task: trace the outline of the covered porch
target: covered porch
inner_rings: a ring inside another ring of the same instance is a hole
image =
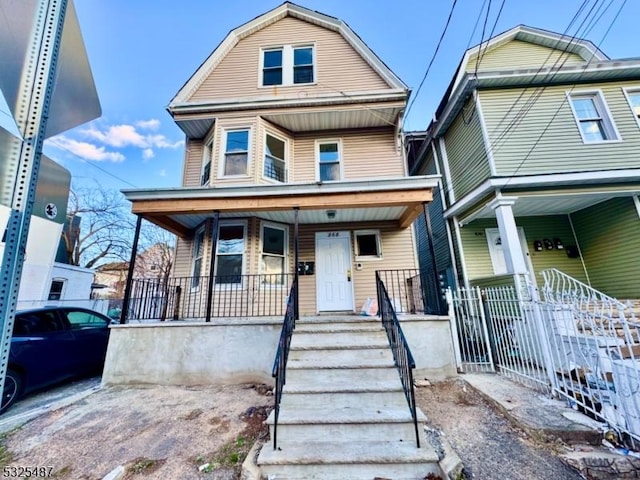
[[[364,299],[376,297],[375,270],[414,270],[413,276],[418,272],[410,225],[431,200],[437,177],[417,177],[324,183],[134,190],[123,191],[132,204],[132,212],[138,216],[136,244],[142,218],[178,235],[179,240],[175,266],[171,276],[165,281],[133,278],[136,246],[131,261],[120,322],[172,320],[209,321],[213,318],[238,318],[269,317],[282,319],[293,283],[299,284],[295,300],[297,313],[307,314],[358,311]]]
[[[541,286],[540,272],[550,268],[554,268],[610,296],[625,300],[640,298],[640,281],[637,273],[640,269],[640,261],[634,252],[640,230],[640,184],[583,184],[579,186],[568,183],[548,185],[544,188],[527,188],[516,184],[497,190],[469,209],[451,209],[446,213],[453,221],[460,246],[465,286],[491,286],[499,284],[503,275],[527,274],[533,285]]]

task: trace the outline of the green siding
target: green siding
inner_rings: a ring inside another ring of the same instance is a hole
[[[640,219],[632,199],[631,197],[613,199],[575,213],[571,215],[589,276],[592,287],[614,297],[622,299],[640,299]]]
[[[474,188],[490,177],[490,169],[486,152],[482,131],[473,99],[470,98],[445,135],[445,143],[453,187],[456,199],[460,199]]]
[[[539,284],[541,283],[538,273],[544,269],[556,268],[581,281],[587,280],[580,259],[572,259],[567,256],[565,250],[544,250],[540,252],[534,251],[533,244],[534,240],[550,239],[559,238],[566,245],[574,245],[575,243],[568,216],[537,216],[535,217],[522,217],[516,218],[516,224],[524,229],[525,236],[532,264]],[[461,230],[461,234],[467,270],[470,280],[494,276],[493,268],[485,234],[485,228],[497,228],[497,222],[493,219],[481,219],[464,226]]]
[[[517,40],[513,40],[501,45],[499,45],[487,51],[482,57],[479,70],[483,71],[487,70],[506,69],[504,68],[513,69],[547,66],[547,67],[564,65],[564,66],[585,64],[585,61],[579,55],[570,53],[565,53],[560,49],[554,49]],[[476,59],[475,55],[468,63],[466,69],[467,72],[475,72]]]
[[[623,141],[588,144],[583,143],[566,94],[571,91],[572,86],[555,86],[542,89],[508,89],[480,91],[480,97],[484,117],[492,149],[497,175],[504,176],[592,171],[607,169],[636,168],[640,163],[640,129],[631,111],[622,87],[639,87],[640,82],[618,82],[606,84],[579,85],[573,92],[600,90]],[[514,123],[517,117],[522,115],[521,107],[528,103],[525,120]]]

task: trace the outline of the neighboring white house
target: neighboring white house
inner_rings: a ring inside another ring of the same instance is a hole
[[[47,157],[43,156],[40,168],[33,211],[29,231],[18,298],[18,309],[63,303],[68,305],[81,306],[106,312],[106,304],[103,309],[100,304],[90,299],[94,270],[74,266],[55,261],[66,216],[71,177],[70,172]],[[10,209],[8,205],[0,205],[0,228],[4,229],[9,219]],[[4,255],[4,241],[0,241],[0,255]]]

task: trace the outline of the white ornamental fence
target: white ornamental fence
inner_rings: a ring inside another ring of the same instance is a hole
[[[640,324],[633,304],[626,304],[605,295],[555,269],[542,272],[544,284],[540,289],[534,288],[524,275],[509,277],[507,284],[481,288],[461,289],[447,294],[458,367],[463,372],[496,372],[536,390],[563,398],[580,411],[598,420],[608,423],[610,427],[627,436],[632,441],[640,442]]]

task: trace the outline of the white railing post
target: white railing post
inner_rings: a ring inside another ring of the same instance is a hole
[[[448,307],[448,313],[450,324],[450,328],[457,371],[463,371],[462,366],[462,358],[460,350],[460,343],[459,334],[457,326],[457,320],[453,303],[453,293],[449,287],[445,293],[445,295]]]
[[[490,339],[485,315],[483,302],[480,289],[478,286],[475,290],[477,296],[478,302],[479,312],[482,324],[483,334],[485,338],[487,354],[488,355],[491,368],[495,373],[495,366],[493,358],[493,350],[491,346],[491,339]]]
[[[552,395],[558,388],[558,383],[553,362],[553,358],[551,354],[550,333],[546,327],[542,313],[539,292],[531,283],[528,286],[532,305],[533,307],[533,318],[539,344],[542,350],[545,368],[550,384],[552,391]]]

